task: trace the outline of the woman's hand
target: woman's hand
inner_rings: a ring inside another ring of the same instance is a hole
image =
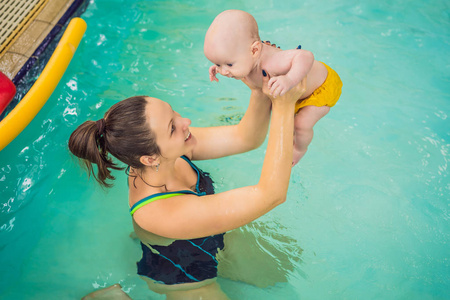
[[[305,92],[306,88],[306,77],[298,84],[289,90],[283,95],[277,96],[278,97],[273,96],[270,89],[268,84],[271,77],[270,74],[269,74],[264,71],[263,70],[263,85],[262,89],[264,94],[270,98],[272,102],[279,102],[283,101],[294,102],[301,98],[302,94]],[[264,75],[265,73],[266,75],[265,77]]]

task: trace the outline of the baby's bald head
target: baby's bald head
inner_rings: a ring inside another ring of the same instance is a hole
[[[258,26],[256,21],[252,15],[244,11],[238,10],[226,10],[215,17],[205,36],[205,41],[204,48],[205,54],[213,49],[217,49],[220,45],[227,44],[246,45],[246,46],[250,45],[254,42],[260,40],[258,30]]]

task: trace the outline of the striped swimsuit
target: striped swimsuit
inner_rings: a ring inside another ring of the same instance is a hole
[[[215,257],[219,249],[223,249],[224,245],[223,240],[224,233],[211,236],[194,239],[184,240],[177,240],[168,246],[150,245],[154,251],[141,242],[143,254],[141,260],[137,262],[138,274],[152,279],[159,283],[171,285],[173,284],[197,282],[217,277],[217,267],[218,263]],[[174,192],[160,193],[149,196],[135,203],[130,209],[131,216],[138,209],[143,206],[154,201],[183,194],[193,194],[199,196],[214,194],[213,182],[208,173],[203,172],[199,169],[186,157],[182,156],[191,166],[197,172],[198,176],[196,187],[196,192],[185,190]]]

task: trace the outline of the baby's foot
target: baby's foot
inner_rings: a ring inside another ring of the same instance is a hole
[[[295,166],[300,160],[304,155],[307,152],[305,151],[299,150],[295,148],[295,146],[294,145],[293,154],[293,159],[292,166]]]
[[[300,158],[300,153],[294,149],[293,152],[293,157],[292,166],[295,166],[297,164],[301,157]]]

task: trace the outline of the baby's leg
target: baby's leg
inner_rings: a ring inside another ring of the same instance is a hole
[[[318,106],[305,106],[299,110],[295,117],[294,122],[294,140],[293,161],[293,165],[297,164],[300,159],[304,156],[313,137],[313,128],[316,123],[330,111],[330,107],[326,106],[316,107]]]

